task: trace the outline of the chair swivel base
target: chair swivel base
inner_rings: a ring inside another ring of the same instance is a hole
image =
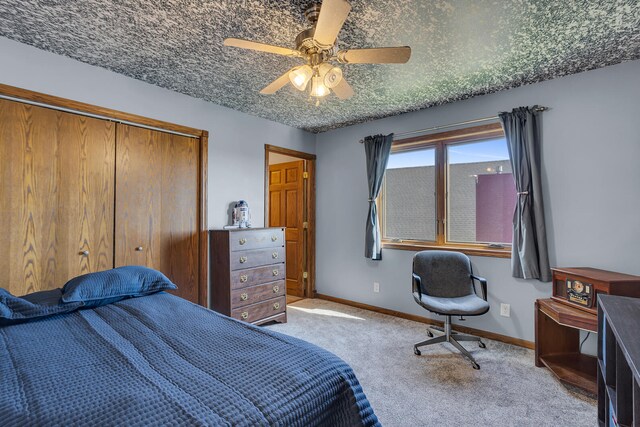
[[[418,343],[414,345],[414,353],[417,355],[421,355],[419,348],[424,346],[441,343],[448,342],[458,349],[462,355],[468,359],[471,363],[473,368],[479,370],[480,366],[473,357],[458,341],[471,341],[478,342],[479,347],[486,348],[480,337],[461,334],[451,330],[451,317],[447,316],[444,327],[429,327],[428,334],[432,338]],[[444,335],[433,337],[434,336],[432,331],[444,333]]]

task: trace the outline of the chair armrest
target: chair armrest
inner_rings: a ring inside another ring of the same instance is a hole
[[[487,300],[487,280],[483,278],[471,274],[471,278],[480,282],[482,291],[482,297],[486,302]],[[475,288],[475,280],[474,283],[474,290]]]
[[[421,300],[422,295],[421,288],[421,277],[414,273],[412,273],[412,289],[413,293],[418,295],[420,300]]]

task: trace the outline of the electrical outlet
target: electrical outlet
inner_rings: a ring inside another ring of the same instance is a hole
[[[380,291],[380,286],[379,282],[374,282],[373,287],[373,292],[375,293],[379,293]]]
[[[510,304],[507,304],[501,303],[500,308],[500,315],[506,317],[510,317]]]

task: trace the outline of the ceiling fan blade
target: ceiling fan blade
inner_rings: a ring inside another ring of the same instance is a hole
[[[225,46],[231,46],[244,49],[248,49],[253,50],[287,56],[292,56],[296,57],[301,55],[299,52],[292,49],[246,40],[242,39],[234,38],[227,38],[223,41]]]
[[[285,86],[290,82],[289,73],[294,69],[290,69],[270,84],[261,90],[260,93],[264,95],[269,95],[273,94]]]
[[[408,62],[411,56],[411,48],[407,46],[402,47],[373,48],[367,49],[358,49],[342,50],[338,52],[337,56],[340,63],[367,63],[372,64],[397,63],[399,64]]]
[[[337,97],[343,100],[345,100],[350,98],[355,94],[352,88],[346,81],[343,76],[338,85],[332,88]]]
[[[346,0],[323,0],[322,4],[316,25],[314,35],[314,41],[320,48],[328,48],[332,47],[351,9],[350,3]]]

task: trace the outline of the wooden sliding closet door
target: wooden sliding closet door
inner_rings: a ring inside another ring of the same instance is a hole
[[[81,274],[113,268],[113,220],[115,136],[115,123],[12,101],[0,100],[0,241],[0,286],[17,295],[62,287],[68,279]]]
[[[199,139],[181,136],[119,123],[117,131],[115,249],[115,266],[143,265],[159,270],[169,277],[179,288],[176,294],[193,302],[198,303],[199,277],[199,176]]]

